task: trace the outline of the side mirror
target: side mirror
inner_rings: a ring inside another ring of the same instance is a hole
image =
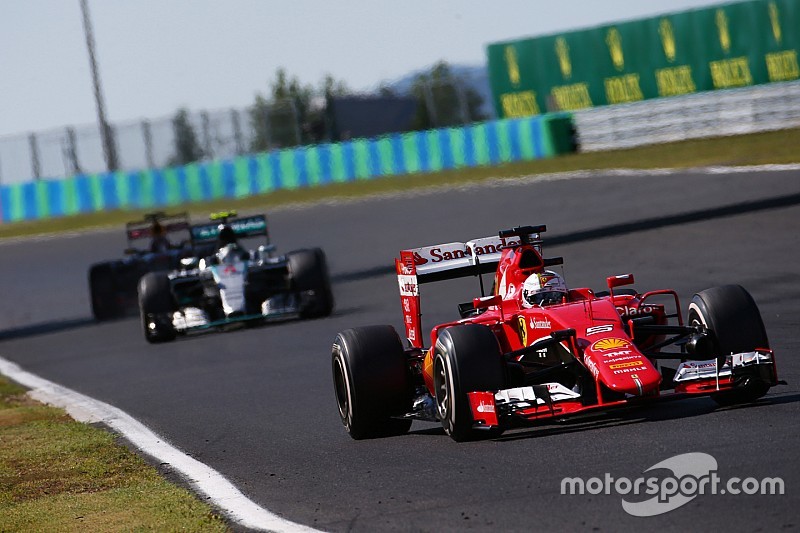
[[[625,275],[611,276],[607,278],[607,285],[611,291],[612,289],[617,287],[626,285],[630,285],[634,283],[634,278],[633,274],[623,274]]]
[[[493,296],[489,296],[477,298],[473,299],[473,307],[476,309],[485,309],[492,306],[497,306],[501,305],[502,301],[502,297],[499,295],[495,295]]]

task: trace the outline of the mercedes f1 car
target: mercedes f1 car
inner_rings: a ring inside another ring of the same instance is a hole
[[[211,247],[206,250],[195,250],[189,247],[189,231],[190,225],[187,213],[182,213],[167,215],[162,212],[146,214],[142,220],[133,221],[126,223],[126,234],[128,243],[124,258],[96,263],[89,268],[88,275],[91,306],[94,317],[98,320],[106,320],[120,317],[137,309],[137,285],[142,276],[148,272],[169,270],[179,268],[181,259],[196,253],[211,253]],[[170,236],[179,242],[169,245]],[[146,247],[140,243],[147,241]]]
[[[179,269],[146,273],[140,280],[138,286],[138,301],[145,339],[152,343],[172,341],[180,334],[217,329],[227,329],[236,324],[253,324],[270,320],[298,317],[311,318],[326,316],[332,312],[334,303],[324,251],[318,248],[295,250],[283,255],[276,255],[274,245],[270,244],[266,216],[258,215],[237,218],[235,211],[213,214],[211,223],[190,227],[192,247],[199,250],[211,243],[214,252],[204,257],[192,256],[183,258]],[[262,236],[267,242],[252,251],[240,246],[239,239]]]
[[[340,418],[350,436],[356,439],[406,433],[414,419],[440,422],[448,435],[456,441],[496,435],[516,425],[663,399],[705,395],[723,405],[756,401],[778,382],[775,359],[758,309],[751,295],[739,285],[718,286],[694,294],[684,319],[675,290],[656,290],[640,293],[629,287],[635,279],[632,274],[607,277],[608,291],[594,292],[588,288],[567,288],[559,274],[547,269],[564,263],[562,259],[542,256],[542,226],[525,226],[499,232],[499,236],[401,251],[396,263],[407,345],[391,326],[371,326],[345,330],[336,336],[332,349],[333,380]],[[483,295],[483,274],[494,272],[494,286],[490,294],[459,305],[460,319],[433,327],[427,348],[422,334],[420,284],[466,276],[478,276]]]

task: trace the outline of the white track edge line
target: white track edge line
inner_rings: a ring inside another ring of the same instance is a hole
[[[254,530],[294,533],[308,533],[320,531],[287,520],[259,506],[247,497],[221,474],[203,463],[187,455],[122,410],[59,385],[24,370],[16,364],[0,356],[0,372],[12,380],[30,389],[28,394],[33,398],[44,403],[65,409],[73,418],[81,422],[92,423],[102,422],[123,436],[144,453],[162,463],[169,464],[171,468],[184,476],[193,490],[209,498],[210,503],[222,511],[229,520],[242,527]]]

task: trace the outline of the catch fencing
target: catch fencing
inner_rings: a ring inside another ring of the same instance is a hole
[[[336,126],[326,114],[327,101],[320,97],[304,103],[291,99],[266,102],[249,107],[185,113],[184,134],[191,136],[191,160],[206,161],[321,142],[337,142]],[[94,123],[33,133],[0,137],[0,184],[10,184],[42,179],[52,179],[107,171],[99,127]],[[176,146],[176,116],[115,123],[109,125],[116,150],[119,170],[130,171],[153,168],[161,168],[189,162]],[[488,81],[454,77],[417,83],[422,93],[421,104],[425,107],[431,128],[462,126],[487,118],[492,109],[488,102],[480,109],[480,117],[468,105],[466,87],[485,85],[488,93]],[[410,84],[395,91],[402,98],[409,98],[413,88]],[[396,131],[400,133],[425,127],[413,127],[410,118]],[[362,94],[352,96],[368,98],[375,95]]]

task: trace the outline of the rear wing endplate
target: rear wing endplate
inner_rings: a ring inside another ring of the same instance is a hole
[[[400,258],[395,260],[406,332],[406,337],[413,346],[423,348],[421,333],[421,309],[419,291],[419,284],[478,275],[495,272],[504,248],[516,247],[523,243],[533,245],[541,255],[541,232],[545,231],[545,226],[527,227],[503,231],[497,236],[486,237],[464,242],[454,242],[404,250],[400,251]]]
[[[126,233],[129,245],[137,240],[153,237],[153,225],[157,222],[160,224],[167,234],[182,231],[188,231],[190,227],[189,219],[187,213],[178,213],[168,215],[162,212],[145,214],[143,220],[133,221],[126,223]]]
[[[269,245],[269,238],[266,215],[252,215],[252,216],[232,218],[227,219],[227,223],[233,230],[237,237],[248,237],[265,236]],[[219,234],[219,221],[191,226],[191,237],[193,245],[209,243],[215,242]]]

